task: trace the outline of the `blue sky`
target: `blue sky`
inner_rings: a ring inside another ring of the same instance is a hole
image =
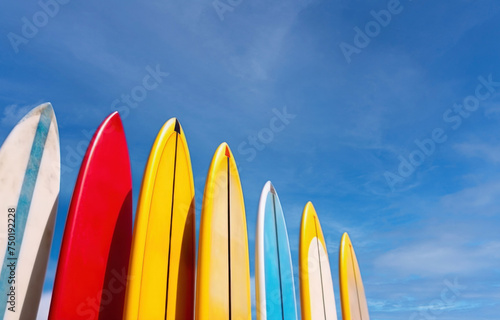
[[[115,107],[121,110],[130,149],[136,201],[147,156],[158,131],[166,120],[175,116],[181,121],[190,147],[197,194],[197,214],[198,222],[204,181],[214,150],[223,141],[228,141],[239,165],[246,204],[252,274],[257,203],[264,183],[270,179],[278,191],[288,225],[294,263],[297,268],[299,224],[303,206],[311,199],[319,215],[328,246],[336,295],[338,301],[338,248],[342,232],[349,232],[359,260],[372,320],[421,319],[431,316],[441,319],[497,319],[500,306],[500,170],[500,139],[497,132],[500,121],[500,5],[497,1],[450,0],[435,2],[419,0],[362,1],[356,0],[318,1],[217,1],[217,9],[211,1],[74,1],[45,8],[52,14],[46,15],[38,2],[5,2],[0,30],[0,142],[29,108],[48,100],[53,104],[59,124],[63,168],[59,213],[43,301],[45,306],[50,295],[65,218],[83,150],[88,143],[88,136]],[[151,81],[145,90],[143,80],[154,69],[160,70],[155,87]],[[283,126],[271,119],[284,112],[291,115]],[[127,105],[122,95],[138,98]],[[250,146],[257,139],[259,146]]]

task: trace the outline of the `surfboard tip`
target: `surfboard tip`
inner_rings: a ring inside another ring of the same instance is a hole
[[[350,238],[347,232],[344,232],[341,238],[341,243],[348,242],[348,243],[352,242],[350,240]]]
[[[270,183],[270,192],[275,195],[276,195],[276,191],[272,183]]]
[[[118,111],[115,111],[111,113],[105,118],[106,119],[102,122],[106,122],[109,121],[113,119],[118,119],[114,121],[118,121],[117,120],[121,122],[121,117]]]
[[[50,102],[47,102],[40,104],[28,111],[23,117],[20,121],[21,122],[29,118],[34,116],[38,116],[43,113],[52,114],[54,113],[53,108]]]
[[[178,120],[176,118],[175,120],[175,124],[174,131],[178,133],[179,134],[181,134],[180,124]]]
[[[36,108],[39,108],[43,110],[44,109],[48,109],[52,111],[53,111],[53,107],[51,103],[50,102],[46,102],[41,104]]]

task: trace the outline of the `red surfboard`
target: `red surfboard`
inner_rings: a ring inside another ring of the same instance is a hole
[[[94,319],[107,320],[122,319],[132,233],[132,185],[129,155],[122,123],[119,115],[115,112],[105,119],[96,132],[88,148],[79,173],[70,206],[62,242],[49,315],[49,320],[59,320]]]

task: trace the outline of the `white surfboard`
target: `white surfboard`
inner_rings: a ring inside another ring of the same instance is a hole
[[[35,108],[16,125],[3,144],[0,150],[0,292],[0,315],[4,320],[35,319],[42,291],[54,228],[60,184],[60,152],[58,130],[55,116],[50,103],[45,103]]]
[[[257,320],[297,320],[297,311],[293,273],[293,268],[287,230],[283,212],[278,196],[272,184],[269,180],[265,185],[262,191],[259,206],[256,233],[256,247],[255,251],[256,259],[256,282],[257,316]]]

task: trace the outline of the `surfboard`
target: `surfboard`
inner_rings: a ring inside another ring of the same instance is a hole
[[[317,214],[311,202],[308,202],[304,209],[301,224],[299,251],[299,274],[300,282],[301,312],[303,320],[337,320],[334,292],[329,260],[325,241]]]
[[[202,206],[200,229],[197,275],[196,308],[196,320],[234,320],[251,319],[250,277],[247,230],[243,195],[237,167],[232,153],[226,143],[222,143],[216,151],[209,169],[206,181]]]
[[[0,149],[0,229],[0,258],[2,262],[0,274],[0,290],[2,298],[0,305],[0,314],[2,319],[35,319],[42,292],[54,229],[60,185],[60,152],[57,122],[51,104],[46,102],[30,111],[14,128],[8,136]]]
[[[129,156],[123,127],[119,115],[115,112],[106,118],[94,134],[82,163],[73,194],[64,231],[49,314],[50,320],[71,319],[122,319],[132,233],[132,186]]]
[[[342,313],[342,318],[345,320],[369,320],[369,315],[368,308],[361,276],[356,256],[350,239],[347,233],[344,233],[341,240],[339,255],[339,268],[340,290]]]
[[[136,217],[132,246],[129,277],[130,281],[127,288],[124,319],[129,320],[152,319],[193,319],[194,307],[195,257],[195,214],[194,201],[195,191],[190,156],[184,133],[177,119],[173,118],[166,122],[160,131],[153,146],[145,169]]]
[[[274,319],[279,320],[297,320],[297,313],[292,263],[287,230],[283,213],[279,198],[273,186],[269,180],[265,185],[262,191],[259,204],[256,232],[256,247],[255,251],[256,261],[256,289],[257,311],[257,319],[260,320]]]

